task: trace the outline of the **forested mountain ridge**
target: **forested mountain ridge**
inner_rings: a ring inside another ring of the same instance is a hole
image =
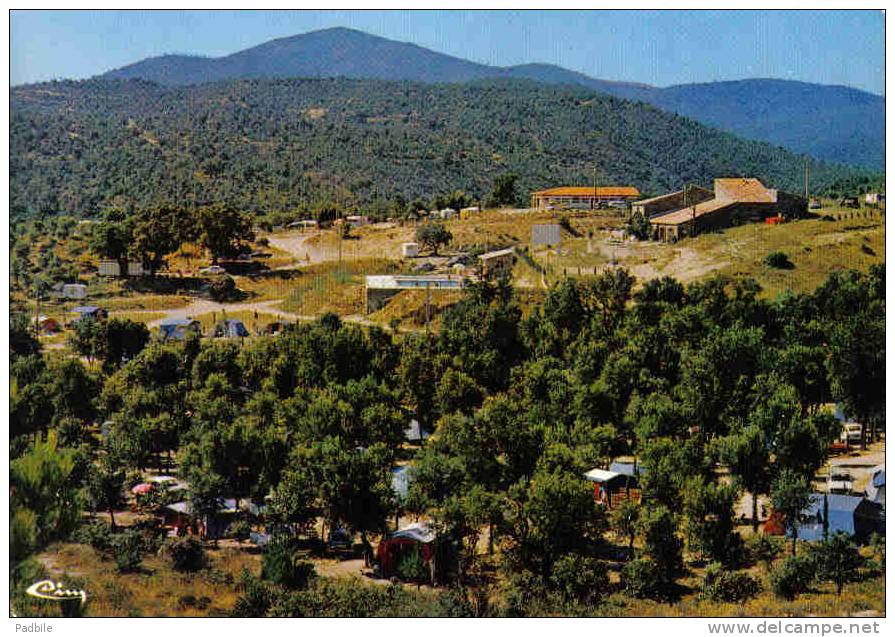
[[[756,175],[769,186],[801,192],[804,159],[776,146],[742,139],[652,107],[571,86],[554,86],[523,80],[486,80],[463,84],[428,84],[368,80],[296,79],[290,80],[241,80],[182,87],[163,86],[151,82],[99,80],[55,82],[11,88],[10,104],[11,211],[13,216],[67,212],[89,217],[108,205],[143,205],[163,199],[185,203],[227,202],[256,212],[297,211],[327,201],[350,207],[402,206],[411,199],[462,190],[480,198],[488,193],[497,174],[517,173],[520,204],[531,190],[564,183],[592,183],[595,164],[601,182],[632,184],[646,194],[678,188],[684,181],[709,185],[715,176]],[[879,177],[856,169],[816,162],[811,167],[815,192],[842,180],[859,181]]]
[[[178,55],[152,57],[103,74],[104,79],[144,79],[175,86],[233,79],[260,78],[311,78],[336,77],[435,82],[464,82],[477,79],[506,77],[531,79],[552,84],[575,84],[626,99],[646,101],[662,109],[681,114],[747,138],[765,141],[830,161],[883,169],[885,150],[885,98],[845,86],[830,86],[777,79],[756,79],[679,85],[662,88],[636,83],[601,80],[551,64],[526,64],[504,67],[481,64],[433,51],[410,43],[396,41],[345,28],[333,28],[277,39],[219,58]]]

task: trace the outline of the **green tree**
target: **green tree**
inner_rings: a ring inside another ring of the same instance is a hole
[[[857,548],[848,534],[842,531],[837,531],[828,537],[818,548],[818,576],[836,583],[837,596],[841,596],[843,585],[847,582],[853,580],[864,561]]]
[[[165,257],[178,249],[183,239],[190,233],[191,223],[188,213],[183,207],[167,204],[147,208],[136,215],[133,230],[131,252],[140,258],[144,267],[153,275],[164,263]]]
[[[626,499],[611,512],[610,522],[611,526],[619,536],[627,538],[629,549],[633,547],[634,541],[639,528],[640,506],[632,500]]]
[[[656,566],[663,582],[667,584],[673,582],[683,568],[682,552],[683,542],[677,534],[677,526],[674,515],[665,507],[660,505],[647,508],[642,511],[640,519],[640,526],[644,544],[644,552]]]
[[[123,500],[123,493],[125,477],[125,472],[113,456],[107,452],[96,462],[90,468],[86,485],[87,499],[93,510],[107,510],[110,517],[110,525],[113,532],[116,528],[114,513],[115,508],[120,505]]]
[[[518,176],[514,173],[505,173],[495,177],[492,190],[487,203],[488,207],[497,207],[505,205],[515,205],[517,201],[517,196],[516,187],[518,180]]]
[[[101,221],[94,225],[89,242],[89,246],[92,251],[101,257],[117,261],[122,275],[127,272],[128,257],[133,245],[133,219],[121,210],[112,209],[104,213]]]
[[[758,495],[767,492],[770,478],[769,469],[771,465],[768,447],[765,441],[765,436],[758,426],[748,426],[720,440],[718,444],[720,460],[728,466],[731,472],[740,482],[745,490],[751,494],[752,504],[752,517],[753,531],[758,532]]]
[[[249,215],[222,203],[199,208],[196,213],[196,226],[198,233],[198,240],[201,246],[210,252],[213,263],[217,263],[218,259],[237,255],[245,243],[254,240],[253,224]]]
[[[802,513],[806,509],[810,502],[811,487],[807,478],[789,469],[784,469],[772,483],[770,495],[774,511],[780,515],[786,530],[790,533],[792,542],[791,547],[791,553],[795,557],[796,549],[796,541],[798,537],[799,519]]]
[[[884,311],[872,312],[868,311],[844,320],[834,326],[830,345],[832,351],[827,363],[830,384],[834,397],[841,403],[846,414],[856,418],[861,424],[862,449],[866,447],[866,425],[880,426],[884,423],[885,407],[885,324]]]
[[[509,490],[509,500],[512,512],[509,518],[509,532],[515,546],[515,551],[521,563],[542,574],[548,574],[558,558],[572,552],[585,552],[600,537],[605,521],[594,500],[592,490],[585,481],[576,476],[571,476],[560,471],[535,473],[528,485],[516,484]]]
[[[74,449],[59,448],[55,432],[49,431],[44,438],[38,434],[31,448],[23,455],[10,461],[10,510],[17,527],[17,548],[21,556],[38,549],[50,541],[64,538],[73,530],[80,516],[80,503],[72,477],[76,463]]]
[[[432,250],[433,255],[437,256],[439,246],[447,245],[452,241],[453,237],[451,233],[444,226],[440,224],[429,222],[418,227],[416,231],[416,241]]]

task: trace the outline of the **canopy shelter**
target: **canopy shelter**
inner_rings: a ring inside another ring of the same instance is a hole
[[[629,499],[639,502],[640,498],[640,490],[636,488],[636,479],[626,474],[615,470],[614,466],[609,470],[594,468],[584,474],[585,479],[595,484],[594,491],[594,499],[610,508],[616,507],[622,502]]]

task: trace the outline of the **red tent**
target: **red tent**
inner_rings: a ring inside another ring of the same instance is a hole
[[[435,533],[424,523],[417,523],[404,528],[391,534],[379,543],[376,553],[376,558],[379,563],[383,576],[388,577],[394,574],[400,560],[415,548],[419,548],[423,561],[430,564],[434,555],[434,547]]]

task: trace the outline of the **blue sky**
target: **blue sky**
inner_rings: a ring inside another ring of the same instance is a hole
[[[603,79],[643,82],[660,86],[673,84],[759,77],[769,77],[852,86],[879,94],[884,94],[884,15],[877,11],[314,11],[13,11],[11,17],[11,83],[16,84],[59,78],[85,78],[164,52],[220,56],[276,38],[333,26],[346,26],[393,39],[412,42],[451,55],[498,66],[547,61]]]

